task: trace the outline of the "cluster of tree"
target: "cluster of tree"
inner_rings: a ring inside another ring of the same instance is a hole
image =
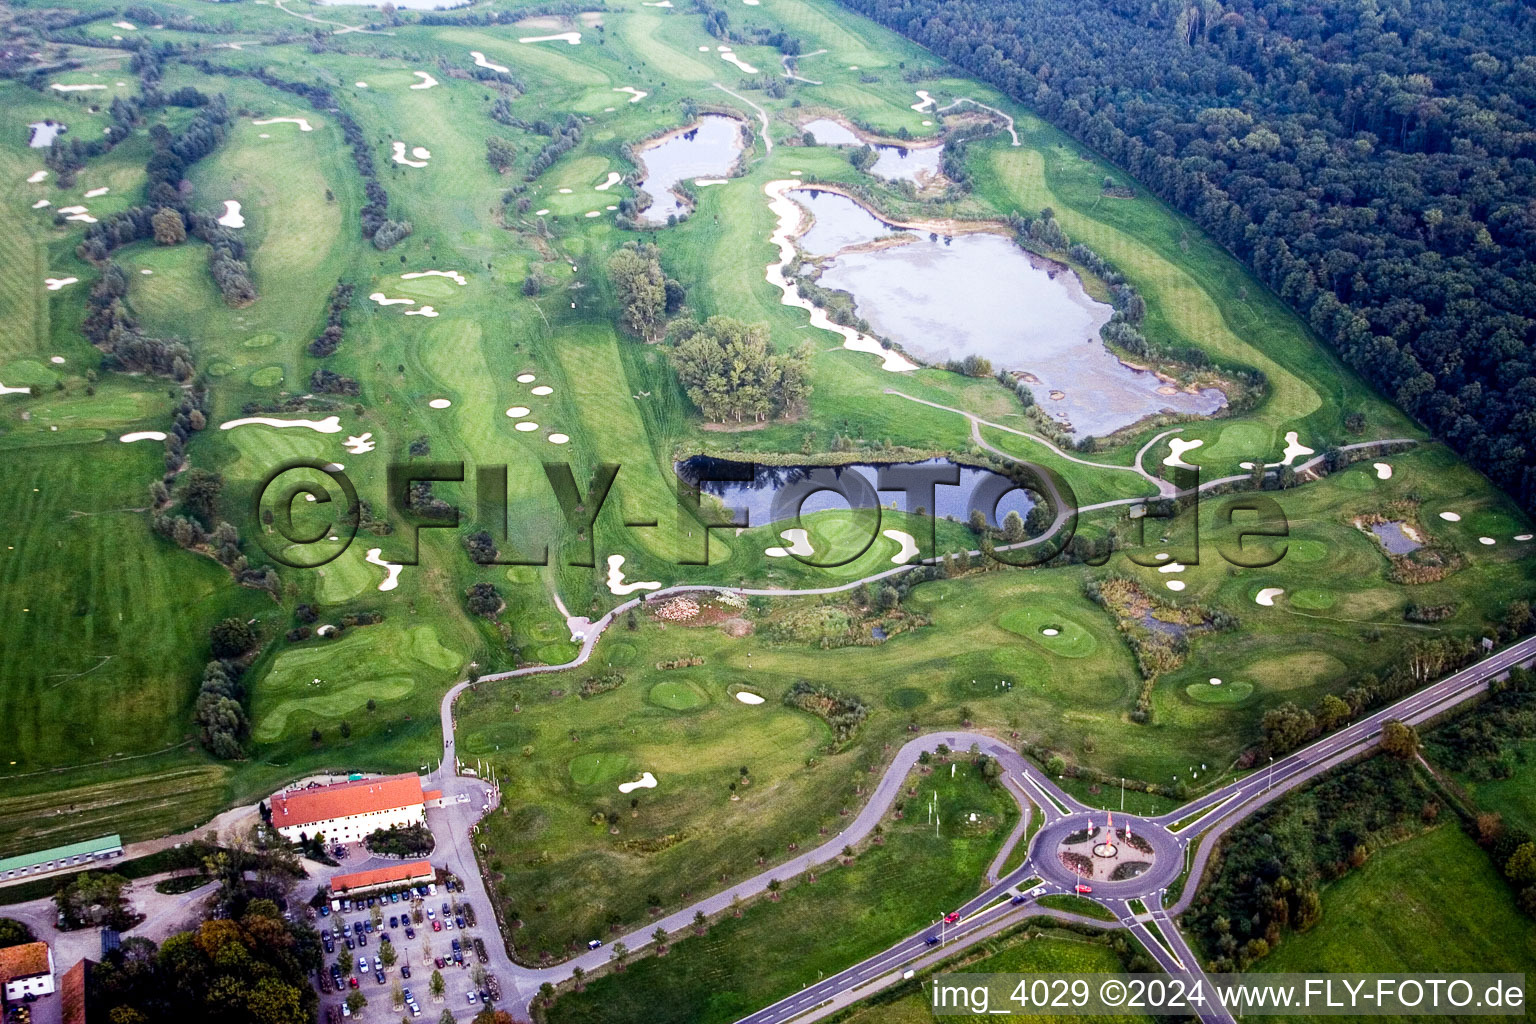
[[[1190,217],[1248,265],[1365,376],[1526,504],[1536,503],[1536,387],[1536,294],[1523,286],[1536,256],[1536,168],[1531,141],[1536,124],[1536,24],[1516,5],[1457,5],[1443,10],[1399,0],[1362,7],[1351,0],[1232,0],[1217,6],[1158,0],[1137,4],[1100,0],[1065,6],[1042,0],[843,0],[846,4],[903,33],[1009,93],[1103,154]]]
[[[1436,817],[1440,806],[1415,777],[1412,766],[1400,760],[1379,757],[1323,776],[1321,781],[1261,811],[1234,828],[1223,841],[1217,871],[1203,883],[1183,921],[1197,933],[1216,972],[1242,971],[1274,949],[1288,929],[1305,932],[1319,921],[1323,910],[1319,892],[1322,884],[1364,864],[1372,850],[1408,835]]]
[[[772,416],[793,415],[802,409],[812,390],[809,380],[810,345],[806,343],[791,353],[777,353],[770,349],[766,324],[749,324],[731,317],[713,316],[702,324],[687,320],[677,332],[677,344],[671,357],[686,394],[708,420],[720,422],[751,420],[760,421]]]
[[[107,263],[89,294],[81,329],[86,339],[107,356],[103,363],[107,368],[129,372],[144,372],[184,382],[190,380],[194,373],[191,353],[183,342],[148,336],[140,330],[126,303],[130,279],[117,263]],[[136,208],[146,213],[148,208]]]
[[[310,379],[310,390],[316,393],[335,394],[349,396],[358,396],[361,392],[359,382],[353,378],[339,374],[327,369],[322,368],[314,370]]]
[[[338,349],[344,336],[344,314],[349,308],[353,299],[354,285],[339,280],[330,293],[327,311],[327,321],[325,329],[307,346],[309,354],[318,358],[328,357]]]
[[[128,880],[119,874],[90,871],[84,871],[65,878],[53,897],[62,927],[66,929],[77,929],[89,927],[107,927],[119,931],[126,931],[141,921],[143,917],[135,912],[127,896]]]
[[[432,833],[424,824],[375,829],[363,841],[368,849],[375,854],[400,858],[425,856],[431,853],[435,845]]]
[[[493,537],[487,530],[477,530],[462,536],[462,543],[470,559],[477,564],[482,565],[493,564],[497,558],[498,550]]]
[[[580,120],[574,115],[568,115],[565,121],[558,130],[553,133],[551,140],[535,155],[525,176],[526,180],[531,182],[537,178],[564,154],[576,146],[582,140],[583,130]]]
[[[466,593],[466,604],[471,613],[487,618],[494,618],[504,606],[504,599],[495,585],[488,582],[478,582],[470,586]],[[494,559],[494,548],[491,555]]]
[[[553,2],[533,4],[505,10],[477,10],[462,12],[440,10],[420,13],[418,23],[425,26],[453,26],[464,25],[487,26],[513,23],[527,18],[551,16],[573,18],[580,12],[591,9],[591,5],[577,3],[572,0],[557,0]]]
[[[1475,713],[1461,715],[1430,733],[1425,740],[1426,754],[1437,763],[1453,766],[1457,772],[1475,780],[1512,779],[1523,765],[1528,741],[1536,738],[1536,673],[1518,668],[1511,671],[1508,680],[1490,680],[1488,698],[1477,706]]]
[[[36,937],[29,926],[23,922],[12,918],[0,917],[0,948],[26,944],[36,941]]]
[[[800,679],[785,694],[783,701],[787,706],[797,708],[822,718],[833,731],[837,742],[842,743],[850,739],[868,713],[868,707],[856,696],[841,692],[824,685]]]
[[[512,168],[515,158],[515,147],[511,141],[498,136],[489,136],[486,140],[486,154],[489,165],[500,174],[505,174]]]
[[[628,242],[613,253],[607,263],[607,269],[621,306],[621,323],[625,330],[649,342],[658,341],[665,332],[667,317],[680,311],[687,297],[680,283],[666,275],[660,264],[659,250],[654,244]]]
[[[850,164],[856,169],[862,172],[867,172],[878,159],[878,152],[869,144],[864,144],[849,150],[848,157]]]
[[[243,620],[228,618],[215,625],[210,636],[213,658],[206,665],[195,704],[194,717],[200,731],[201,743],[217,758],[232,760],[244,757],[243,743],[249,735],[249,720],[243,704],[245,689],[241,682],[248,656],[256,647],[257,639],[253,630]]]
[[[91,1018],[122,1024],[140,1024],[168,1020],[216,1020],[242,1024],[308,1024],[318,1018],[320,997],[309,981],[324,963],[319,938],[310,926],[285,921],[274,901],[253,899],[239,918],[210,920],[189,931],[174,934],[158,947],[148,939],[129,937],[93,970],[88,1003]]]
[[[244,258],[244,245],[232,231],[222,226],[199,232],[199,236],[209,243],[209,267],[211,275],[217,285],[226,304],[234,308],[241,308],[256,300],[257,293],[250,276],[250,269]],[[199,227],[201,218],[195,218],[194,223],[195,228]]]

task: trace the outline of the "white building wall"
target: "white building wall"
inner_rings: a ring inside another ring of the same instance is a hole
[[[302,826],[277,826],[279,833],[291,841],[298,841],[301,834],[311,837],[322,833],[328,843],[352,844],[360,842],[374,830],[425,824],[424,804],[417,804],[407,807],[349,816],[317,822]]]

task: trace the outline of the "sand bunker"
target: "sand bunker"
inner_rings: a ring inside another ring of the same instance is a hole
[[[563,445],[569,442],[569,436],[563,433],[555,432],[549,435],[547,440],[554,444]]]
[[[814,554],[814,550],[809,542],[807,530],[798,528],[793,528],[781,532],[779,536],[791,543],[787,549],[778,546],[766,548],[765,553],[768,557],[807,556]]]
[[[530,411],[528,407],[515,406],[506,410],[506,415],[510,418],[520,418],[529,414]]]
[[[1158,567],[1158,572],[1163,574],[1174,573],[1178,573],[1184,571],[1186,567],[1181,563],[1174,561]]]
[[[48,291],[57,291],[66,286],[78,282],[78,278],[73,276],[62,278],[45,278],[45,286]]]
[[[623,179],[620,174],[616,172],[608,172],[606,180],[602,183],[595,186],[596,191],[606,191]]]
[[[587,218],[595,218],[601,216],[602,211],[595,210],[587,212],[584,216]]]
[[[49,175],[49,171],[45,170],[40,170],[32,173],[25,181],[30,184],[36,184],[45,181]]]
[[[916,90],[915,94],[919,97],[920,102],[910,106],[914,111],[923,112],[927,110],[935,103],[935,99],[925,90]]]
[[[531,394],[539,396],[547,396],[553,392],[553,388],[546,385],[541,385],[531,389]]]
[[[721,59],[733,64],[746,74],[758,74],[758,69],[754,66],[749,64],[739,58],[732,52],[720,53]]]
[[[262,425],[277,428],[301,427],[311,429],[321,433],[333,434],[341,431],[339,416],[333,415],[320,420],[296,419],[284,419],[269,417],[247,417],[224,422],[220,426],[220,430],[228,430],[247,425]]]
[[[1440,512],[1439,516],[1442,520],[1450,522],[1459,522],[1461,517],[1458,513],[1452,512]]]
[[[1496,540],[1491,537],[1483,536],[1479,538],[1479,542],[1486,546],[1492,546],[1496,544]]]
[[[400,574],[403,568],[402,564],[387,562],[380,557],[382,552],[382,548],[371,548],[366,552],[365,561],[386,569],[386,577],[378,586],[378,591],[391,591],[398,586]]]
[[[450,407],[452,403],[451,400],[440,398],[429,401],[429,407],[435,409],[445,409]]]
[[[0,382],[0,396],[11,394],[31,394],[31,387],[8,387]]]
[[[611,593],[621,596],[626,596],[639,590],[656,590],[661,588],[660,582],[648,581],[625,582],[622,567],[626,559],[623,555],[614,554],[608,557],[607,586]]]
[[[536,216],[545,216],[549,214],[550,210],[546,208],[536,211],[535,212]]]
[[[1049,637],[1053,637],[1059,635],[1059,629],[1052,627],[1045,627],[1040,630],[1042,635]]]
[[[473,59],[476,66],[505,74],[510,72],[510,68],[488,61],[483,53],[479,51],[470,51],[470,55]]]
[[[769,240],[779,248],[779,260],[766,266],[765,279],[782,292],[781,303],[804,309],[809,313],[811,326],[838,334],[844,339],[843,347],[849,350],[872,353],[882,357],[882,369],[894,372],[916,370],[917,365],[896,351],[887,349],[876,340],[852,328],[831,322],[825,310],[799,295],[796,285],[785,278],[784,269],[797,255],[791,237],[797,233],[806,213],[805,208],[784,193],[801,186],[799,179],[781,179],[765,183],[764,192],[770,197],[770,208],[777,218],[777,224]]]
[[[297,124],[302,132],[311,132],[313,128],[309,121],[303,117],[272,117],[272,118],[253,120],[253,124],[260,126],[283,123]]]
[[[882,535],[898,542],[901,546],[897,554],[892,556],[891,561],[899,565],[904,564],[917,555],[919,550],[914,537],[910,534],[901,530],[890,529],[882,531]]]
[[[112,23],[112,27],[118,28],[127,31],[134,31],[138,28],[133,24],[126,21],[118,21]]]
[[[130,432],[121,436],[120,441],[126,443],[130,443],[145,440],[164,441],[167,436],[164,432],[151,430],[145,431]]]
[[[96,198],[110,193],[110,187],[98,187],[88,190],[83,194],[85,198]]]
[[[438,85],[439,83],[433,76],[423,71],[415,71],[411,73],[421,80],[417,83],[412,85],[408,88],[415,90],[422,90],[429,89]]]
[[[628,102],[632,103],[636,103],[647,96],[648,92],[640,90],[630,86],[615,87],[613,91],[629,94],[631,98]]]
[[[1183,580],[1168,580],[1165,585],[1169,590],[1177,592],[1184,590],[1186,585]]]
[[[1290,431],[1285,435],[1286,447],[1282,454],[1282,459],[1278,466],[1290,466],[1296,457],[1314,454],[1314,450],[1299,443],[1297,431]]]
[[[67,216],[66,220],[84,223],[96,223],[98,219],[87,213],[82,212]]]
[[[577,31],[569,31],[562,33],[540,36],[522,37],[517,40],[521,43],[527,44],[550,41],[564,41],[572,45],[578,45],[581,40],[581,33]]]
[[[374,450],[375,446],[371,432],[366,432],[360,435],[347,437],[344,445],[350,454],[363,454]]]
[[[243,228],[246,223],[241,211],[241,202],[233,200],[224,201],[225,213],[217,219],[217,223],[224,226],[234,228]]]
[[[1163,461],[1164,466],[1187,468],[1197,468],[1183,460],[1184,453],[1204,445],[1202,440],[1189,440],[1173,437],[1168,442],[1171,452]]]
[[[703,187],[726,184],[729,179],[721,178],[697,178],[693,180],[694,186]]]
[[[416,168],[425,168],[429,164],[424,160],[413,160],[407,156],[407,145],[401,141],[393,141],[392,146],[392,158],[395,163]]]
[[[62,364],[66,362],[65,357],[59,356],[50,356],[50,362],[54,364]]]
[[[55,83],[50,86],[51,89],[62,92],[90,91],[97,90],[106,90],[107,86],[100,84],[63,84]]]
[[[1270,587],[1261,589],[1255,597],[1255,602],[1261,606],[1274,607],[1274,599],[1285,592],[1283,588]]]
[[[1377,461],[1373,465],[1378,479],[1383,480],[1391,479],[1393,471],[1391,465]]]
[[[62,214],[77,214],[86,212],[87,207],[78,205],[73,206],[62,207],[57,210]]]
[[[647,6],[670,9],[674,6],[671,0],[642,0],[642,6]]]
[[[411,280],[426,277],[442,277],[451,279],[461,286],[467,285],[467,279],[458,271],[428,270],[427,271],[411,272],[400,275],[402,280]]]
[[[39,199],[32,205],[31,209],[40,209],[49,207],[51,205],[51,201],[47,199]]]
[[[534,382],[536,379],[536,375],[532,373],[524,373],[519,375],[515,378],[517,382],[526,384]]]
[[[404,311],[406,315],[423,316],[429,318],[435,318],[439,316],[439,312],[431,305],[424,305],[417,309],[412,309]]]
[[[367,83],[362,81],[354,82],[355,88],[366,88],[368,87]]]
[[[140,271],[141,275],[148,276],[153,274],[155,272],[151,269],[147,268],[142,268]]]
[[[389,298],[382,292],[374,292],[369,295],[369,299],[382,306],[387,306],[399,304],[410,305],[414,305],[416,300],[408,298]]]
[[[647,789],[656,787],[657,781],[654,775],[650,771],[645,771],[640,780],[623,784],[619,784],[618,788],[621,793],[627,794],[637,789]]]
[[[525,420],[516,424],[515,429],[521,432],[531,432],[539,429],[539,424],[535,422]]]
[[[749,705],[760,705],[765,702],[763,697],[758,694],[746,691],[739,691],[735,694],[735,698],[741,703]]]

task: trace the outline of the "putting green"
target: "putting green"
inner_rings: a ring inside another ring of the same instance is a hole
[[[259,333],[247,339],[241,343],[242,347],[252,349],[264,348],[274,343],[277,339],[276,335],[272,333]]]
[[[1338,480],[1339,486],[1356,491],[1366,491],[1375,489],[1378,485],[1374,469],[1367,463],[1344,472],[1331,475]]]
[[[702,690],[690,682],[669,680],[654,685],[647,695],[651,703],[671,710],[686,711],[695,709],[709,703],[709,698]]]
[[[572,781],[581,786],[591,786],[610,782],[618,778],[627,778],[635,773],[633,760],[623,753],[613,752],[600,753],[592,752],[579,755],[570,761],[569,770]]]
[[[929,697],[926,691],[913,687],[902,687],[891,692],[887,695],[886,704],[894,710],[909,710],[920,706],[928,702]]]
[[[354,543],[340,556],[316,570],[319,580],[317,595],[325,604],[339,604],[357,596],[365,591],[371,582],[376,586],[384,577],[384,570],[365,562],[365,549],[361,543]]]
[[[1292,606],[1304,609],[1315,610],[1320,610],[1332,607],[1336,600],[1336,595],[1331,591],[1320,588],[1303,588],[1292,593],[1289,597]]]
[[[610,644],[603,649],[603,656],[608,663],[614,665],[629,665],[633,660],[636,652],[632,644],[620,641]]]
[[[1043,647],[1054,654],[1070,658],[1081,658],[1092,654],[1098,647],[1096,637],[1083,626],[1064,617],[1053,608],[1042,606],[1030,606],[1011,610],[998,617],[998,625]],[[1054,630],[1056,635],[1047,635],[1046,630]]]
[[[1220,459],[1239,461],[1253,461],[1259,458],[1267,458],[1272,445],[1272,433],[1269,427],[1261,423],[1246,421],[1231,424],[1225,427],[1214,444],[1209,446],[1203,454],[1213,463]],[[1196,451],[1192,456],[1199,456],[1202,452]],[[1195,461],[1191,456],[1187,461]]]
[[[6,364],[0,371],[0,381],[11,387],[30,387],[37,389],[53,386],[58,377],[57,373],[38,361],[27,359],[20,359]]]
[[[1320,541],[1310,539],[1288,540],[1287,552],[1281,564],[1290,560],[1305,564],[1321,561],[1326,558],[1329,552],[1327,545]]]
[[[233,364],[223,361],[217,361],[209,365],[207,372],[210,376],[217,377],[223,377],[235,369]]]
[[[264,367],[252,373],[250,383],[255,386],[262,387],[269,387],[274,386],[282,382],[285,372],[283,367],[274,365]]]
[[[1253,685],[1246,681],[1223,682],[1220,686],[1207,682],[1192,683],[1186,686],[1185,691],[1191,699],[1199,703],[1211,705],[1235,705],[1247,699],[1253,691]]]

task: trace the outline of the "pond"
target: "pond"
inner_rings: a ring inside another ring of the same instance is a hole
[[[1005,475],[939,458],[909,463],[857,463],[838,466],[766,466],[696,455],[676,464],[675,471],[682,480],[719,499],[729,508],[747,514],[751,527],[773,522],[775,498],[787,492],[806,494],[818,486],[833,483],[854,497],[877,494],[882,505],[904,504],[901,490],[877,490],[879,471],[890,466],[923,474],[937,468],[958,470],[958,485],[936,485],[932,503],[920,497],[902,510],[915,513],[920,506],[928,514],[965,523],[973,507],[982,508],[990,525],[998,526],[1011,510],[1026,518],[1034,502]],[[800,513],[849,508],[851,503],[836,490],[818,490],[806,497]],[[751,481],[718,478],[751,474]]]
[[[871,174],[888,179],[902,179],[921,184],[938,175],[941,169],[943,145],[939,144],[906,146],[894,144],[870,142],[871,147],[877,152],[877,159],[869,169]],[[856,147],[865,144],[865,140],[852,130],[838,122],[827,118],[819,118],[806,123],[802,131],[810,133],[817,143],[823,145]]]
[[[55,138],[68,130],[66,125],[61,122],[50,120],[45,120],[28,124],[31,131],[29,142],[30,148],[47,148],[51,146]]]
[[[840,253],[824,264],[818,283],[852,294],[857,312],[880,334],[927,363],[940,364],[974,354],[987,358],[995,368],[1023,371],[1041,409],[1079,434],[1104,435],[1160,412],[1208,415],[1224,407],[1225,395],[1212,387],[1193,394],[1167,385],[1155,374],[1126,365],[1105,346],[1099,332],[1111,317],[1112,307],[1088,296],[1072,270],[1023,250],[1005,235],[981,232],[946,237],[913,232],[905,243]],[[809,201],[819,223],[830,225],[822,236],[807,231],[821,249],[843,237],[868,236],[871,229],[859,217],[880,223],[867,209],[846,196],[825,193]]]
[[[446,10],[464,6],[473,0],[390,0],[396,9],[423,11]],[[322,6],[332,5],[351,6],[383,7],[385,0],[314,0]]]
[[[809,256],[828,256],[850,246],[863,244],[893,233],[904,233],[902,229],[891,226],[858,204],[837,193],[811,188],[790,190],[787,194],[812,213],[814,219],[811,227],[797,239],[797,245]]]
[[[1405,555],[1423,546],[1421,542],[1415,539],[1402,520],[1372,523],[1370,529],[1388,553],[1396,555]]]
[[[652,204],[639,215],[642,221],[653,224],[666,224],[671,216],[681,216],[688,211],[688,203],[672,189],[681,182],[697,178],[719,178],[734,170],[744,145],[740,120],[724,115],[704,115],[695,124],[640,147],[637,158],[645,175],[637,186],[652,198]]]

